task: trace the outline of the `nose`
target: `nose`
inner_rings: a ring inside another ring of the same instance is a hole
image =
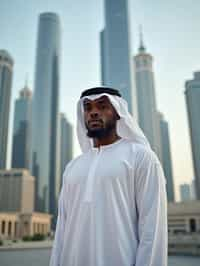
[[[91,111],[90,116],[93,120],[94,119],[99,117],[99,113],[96,111],[92,112]]]
[[[93,119],[95,119],[99,117],[99,112],[97,108],[93,108],[90,113],[90,117]]]

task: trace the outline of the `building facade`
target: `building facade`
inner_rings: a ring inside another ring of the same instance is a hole
[[[0,212],[0,239],[20,239],[24,237],[25,236],[33,236],[37,234],[41,234],[46,236],[50,234],[51,230],[51,215],[42,213],[30,213]]]
[[[66,118],[64,114],[62,112],[60,115],[60,125],[61,131],[60,129],[61,134],[60,138],[61,140],[60,145],[61,143],[60,150],[61,154],[60,155],[60,160],[61,166],[60,165],[61,172],[61,186],[62,184],[62,177],[66,166],[69,161],[72,160],[73,154],[73,131],[72,126]]]
[[[24,236],[32,236],[36,234],[40,234],[47,235],[50,233],[51,223],[51,215],[43,213],[34,212],[34,200],[35,178],[31,176],[29,171],[25,169],[13,169],[9,170],[0,170],[0,239],[16,239],[21,238]]]
[[[174,188],[173,172],[172,167],[171,152],[170,145],[169,130],[167,121],[164,118],[163,114],[159,113],[160,130],[161,134],[162,158],[162,162],[163,168],[167,183],[167,195],[168,201],[173,202],[175,201]]]
[[[0,50],[0,169],[5,169],[6,167],[7,152],[8,132],[9,118],[10,110],[10,106],[11,90],[12,84],[13,68],[14,62],[12,58],[9,53],[5,50]]]
[[[169,254],[184,255],[192,255],[199,256],[200,254],[200,201],[186,201],[188,202],[174,203],[168,203],[168,250]]]
[[[58,15],[54,13],[42,13],[39,18],[36,62],[35,81],[35,86],[33,98],[32,140],[31,159],[31,167],[32,173],[36,178],[35,210],[37,211],[50,213],[54,216],[56,214],[57,202],[60,184],[59,142],[59,114],[58,110],[59,104],[59,82],[60,50],[60,21]]]
[[[184,183],[186,184],[181,184],[180,187],[180,197],[182,202],[189,201],[191,200],[191,189],[190,184],[188,184]]]
[[[27,83],[24,88],[20,91],[19,100],[18,98],[15,102],[14,121],[13,136],[12,157],[12,168],[24,168],[29,169],[30,165],[30,148],[31,126],[32,104],[32,94],[27,85]]]
[[[13,212],[33,212],[34,208],[34,197],[35,181],[34,177],[30,175],[29,171],[24,169],[13,169],[9,170],[0,170],[0,211]]]
[[[194,77],[192,80],[186,81],[185,85],[186,91],[185,89],[185,94],[187,109],[189,123],[190,135],[192,149],[193,163],[195,175],[195,179],[196,197],[198,199],[200,199],[200,150],[200,128],[199,124],[200,110],[200,72],[196,72],[194,73]]]

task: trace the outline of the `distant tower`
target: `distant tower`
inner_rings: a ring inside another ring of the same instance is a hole
[[[61,186],[62,184],[62,176],[64,172],[64,170],[67,164],[71,159],[72,161],[73,153],[73,131],[72,126],[66,118],[64,114],[62,112],[60,115],[61,137],[60,136],[61,141],[60,143],[61,145],[60,150],[61,154],[60,157],[61,167],[60,165],[61,173]]]
[[[175,199],[174,194],[174,188],[173,175],[172,166],[171,153],[170,144],[169,133],[168,124],[166,120],[164,118],[163,114],[159,113],[160,118],[159,119],[160,123],[161,135],[162,153],[162,162],[163,168],[167,183],[167,195],[168,201],[173,202],[174,202]]]
[[[159,122],[157,114],[157,108],[155,90],[154,78],[153,65],[152,67],[153,58],[150,54],[146,52],[146,49],[143,42],[142,32],[140,30],[140,45],[138,50],[138,54],[134,58],[136,77],[137,102],[138,112],[138,118],[139,124],[144,133],[149,141],[152,148],[157,154],[161,161],[162,161],[161,141],[160,137],[160,133]]]
[[[32,93],[28,87],[27,81],[24,87],[20,92],[19,98],[15,102],[14,122],[13,137],[12,158],[12,168],[24,168],[29,169],[30,165],[30,141],[31,125],[32,103]]]
[[[182,202],[191,200],[190,187],[190,185],[185,183],[186,184],[181,184],[180,187],[180,192],[181,200]]]
[[[0,169],[4,169],[6,168],[7,148],[8,128],[9,122],[10,106],[11,90],[12,84],[13,68],[14,62],[12,58],[9,53],[5,50],[0,50]]]
[[[60,154],[59,149],[59,101],[59,92],[60,42],[60,20],[58,15],[54,13],[41,13],[39,19],[39,23],[37,45],[36,67],[35,76],[35,88],[33,98],[33,115],[32,138],[32,173],[36,178],[35,210],[41,212],[47,212],[55,216],[57,211],[57,206],[56,205],[59,192],[60,182],[60,163],[59,158]],[[52,225],[55,226],[55,219]]]
[[[186,80],[185,86],[186,88],[185,93],[187,108],[189,124],[190,132],[191,143],[192,147],[193,163],[195,175],[195,179],[196,197],[199,201],[200,199],[200,127],[199,123],[200,115],[200,72],[195,72],[194,75],[194,79],[187,81]]]
[[[134,98],[133,83],[133,75],[130,48],[129,24],[128,7],[128,0],[104,0],[105,12],[105,27],[100,34],[101,56],[101,67],[102,85],[109,86],[119,89],[122,95],[128,103],[129,112],[133,112],[133,108],[136,109],[133,105]]]

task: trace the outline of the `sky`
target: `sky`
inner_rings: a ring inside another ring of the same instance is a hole
[[[36,0],[32,1],[22,0],[0,0],[0,49],[7,49],[14,59],[15,63],[12,89],[8,157],[10,162],[13,122],[14,102],[23,86],[27,75],[29,87],[34,90],[34,79],[38,21],[38,17],[41,12],[55,12],[59,14],[61,22],[61,34],[60,111],[65,113],[68,119],[75,127],[76,115],[76,104],[82,90],[100,84],[100,56],[99,33],[104,26],[104,9],[103,0],[72,0],[46,0],[42,1]],[[177,200],[179,198],[178,187],[180,183],[190,182],[194,175],[193,170],[188,123],[184,93],[185,89],[185,81],[193,78],[193,72],[200,70],[200,19],[199,15],[200,1],[178,0],[161,1],[157,0],[129,0],[129,13],[131,45],[131,53],[133,57],[137,52],[139,41],[138,29],[140,24],[143,28],[144,42],[148,52],[154,56],[154,65],[156,92],[156,99],[158,108],[164,115],[169,124],[172,159]],[[80,151],[75,134],[74,155],[78,155]]]

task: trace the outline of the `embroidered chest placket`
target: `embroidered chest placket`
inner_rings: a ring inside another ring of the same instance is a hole
[[[101,148],[98,149],[94,151],[95,155],[93,160],[91,161],[91,165],[89,169],[88,177],[86,182],[86,186],[83,198],[83,202],[85,203],[89,203],[93,202],[94,189],[95,185],[96,177],[95,175],[99,159],[100,159],[102,152]]]

